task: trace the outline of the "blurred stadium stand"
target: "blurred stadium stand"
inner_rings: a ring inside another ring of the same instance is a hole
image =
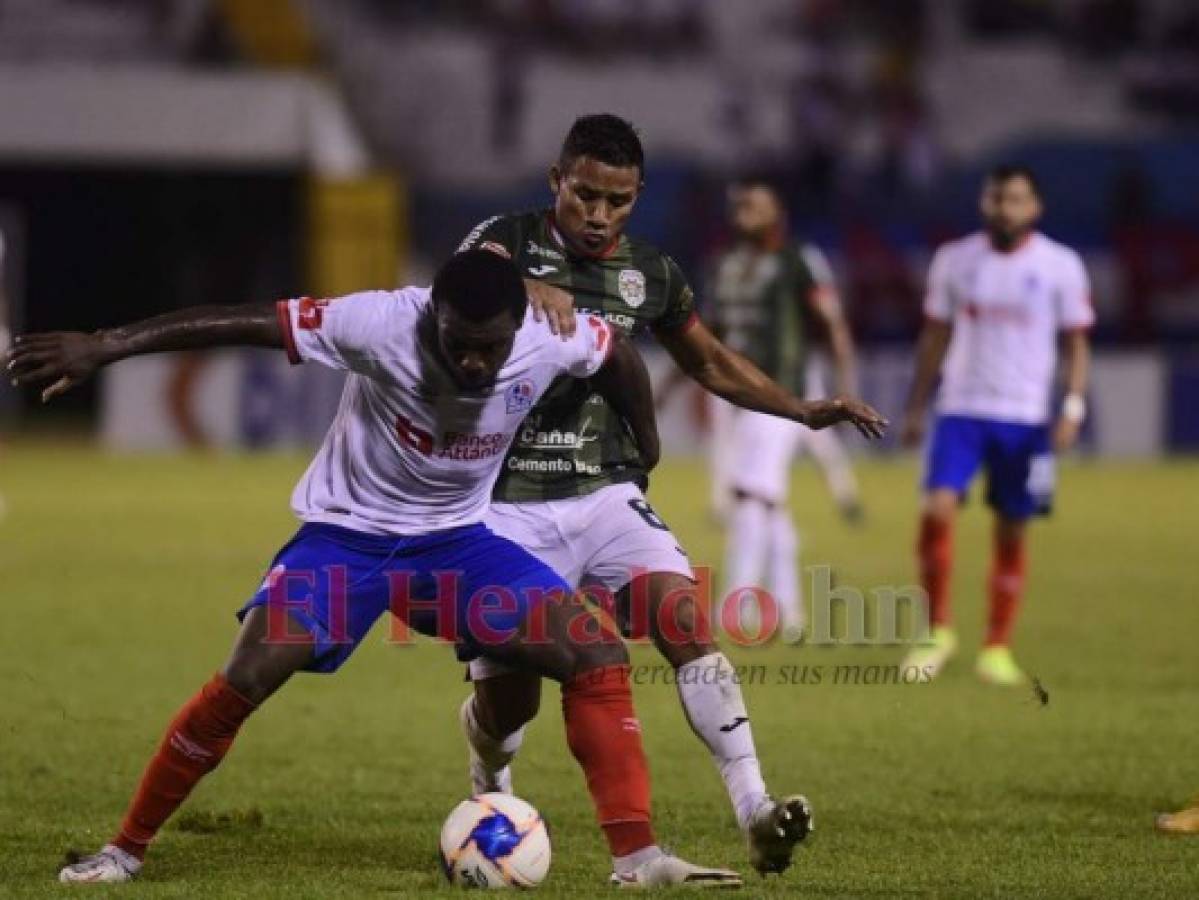
[[[774,172],[789,199],[796,231],[826,247],[836,263],[858,337],[877,354],[902,353],[918,327],[923,276],[934,244],[973,228],[979,175],[997,159],[1021,159],[1039,171],[1047,193],[1046,231],[1083,251],[1094,281],[1100,345],[1142,354],[1161,385],[1154,415],[1169,446],[1199,448],[1199,425],[1189,419],[1180,392],[1199,380],[1199,165],[1199,4],[1176,0],[442,0],[0,0],[0,209],[24,251],[9,254],[6,276],[28,327],[91,327],[183,303],[299,292],[331,293],[423,276],[486,214],[545,202],[544,170],[574,115],[604,109],[627,115],[644,130],[650,163],[633,230],[677,256],[702,289],[705,260],[722,241],[723,186],[729,175],[748,168]]]

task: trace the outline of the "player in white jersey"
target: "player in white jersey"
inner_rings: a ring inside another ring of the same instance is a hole
[[[989,612],[986,638],[975,668],[980,678],[994,684],[1020,684],[1026,679],[1009,652],[1010,636],[1024,585],[1026,522],[1049,509],[1054,482],[1054,451],[1063,452],[1074,444],[1085,416],[1089,355],[1088,330],[1094,321],[1087,276],[1078,253],[1034,230],[1042,209],[1036,178],[1024,167],[1000,166],[985,178],[981,201],[985,230],[940,247],[932,262],[925,305],[926,322],[918,345],[915,375],[905,415],[903,440],[914,446],[923,436],[926,407],[939,371],[942,378],[934,432],[928,450],[918,554],[922,583],[930,599],[931,644],[914,650],[904,662],[936,674],[956,650],[957,640],[951,625],[949,586],[955,513],[979,467],[987,468],[987,501],[994,511],[994,555],[989,580]],[[1059,339],[1064,347],[1066,393],[1051,434],[1052,400]]]
[[[244,721],[297,671],[334,672],[340,667],[386,610],[406,626],[451,642],[464,661],[481,655],[561,682],[568,744],[584,770],[618,871],[636,886],[694,882],[739,886],[735,873],[695,867],[658,849],[649,822],[649,779],[629,687],[627,652],[615,632],[595,636],[592,616],[561,578],[526,551],[493,533],[481,522],[502,461],[525,413],[556,377],[587,377],[617,409],[648,456],[658,454],[648,378],[636,351],[600,319],[582,315],[571,341],[555,340],[528,315],[524,287],[514,266],[491,253],[478,251],[457,256],[442,268],[432,288],[358,294],[333,301],[293,300],[273,306],[199,307],[111,331],[24,336],[11,352],[6,371],[21,385],[45,385],[48,400],[106,364],[139,353],[243,343],[285,349],[293,362],[315,361],[349,373],[337,417],[291,500],[304,525],[275,558],[257,594],[239,611],[242,628],[230,660],[177,714],[149,765],[118,832],[101,851],[61,869],[63,882],[127,881],[137,874],[149,844],[196,784],[222,761]]]

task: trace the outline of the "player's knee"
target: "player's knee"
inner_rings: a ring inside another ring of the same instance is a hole
[[[266,667],[256,662],[234,659],[225,667],[223,674],[229,685],[241,695],[253,703],[260,704],[270,696],[282,682]]]
[[[736,487],[733,491],[734,502],[739,503],[756,503],[761,505],[769,510],[773,510],[776,505],[775,501],[759,494],[747,491]]]
[[[497,739],[502,739],[514,733],[536,717],[540,703],[540,690],[505,693],[500,703],[486,691],[480,691],[476,685],[475,714],[479,726],[489,735]]]
[[[654,602],[650,621],[650,636],[662,656],[676,669],[717,651],[709,620],[696,598],[694,582],[681,576],[674,576],[652,593]]]
[[[613,666],[627,665],[629,661],[627,649],[622,641],[615,635],[605,634],[603,638],[583,644],[575,645],[572,649],[573,658],[571,663],[572,675],[576,676],[595,669]]]
[[[280,653],[262,649],[255,651],[242,648],[236,652],[226,665],[222,673],[230,686],[245,698],[256,704],[261,704],[283,685],[293,673],[301,667],[303,657],[296,653]]]
[[[957,512],[958,500],[956,493],[945,490],[935,490],[927,495],[924,508],[926,515],[945,523],[952,522]]]

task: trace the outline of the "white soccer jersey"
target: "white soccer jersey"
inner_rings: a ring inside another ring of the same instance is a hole
[[[482,521],[505,454],[523,418],[557,376],[589,377],[601,367],[613,342],[609,326],[597,317],[580,314],[575,336],[564,341],[527,315],[494,385],[477,393],[459,389],[439,356],[429,288],[359,293],[331,301],[306,299],[281,301],[278,306],[291,362],[312,361],[349,372],[338,412],[315,458],[293,492],[292,508],[301,519],[382,534],[420,534]]]
[[[924,310],[928,317],[954,326],[943,371],[937,409],[941,413],[1037,425],[1048,421],[1058,331],[1092,326],[1094,319],[1086,273],[1078,253],[1036,232],[1020,246],[1007,254],[994,249],[985,233],[977,233],[941,246],[933,258]]]

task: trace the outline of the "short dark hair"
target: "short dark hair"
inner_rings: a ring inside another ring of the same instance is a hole
[[[1013,163],[1002,163],[992,167],[986,172],[985,180],[989,182],[1004,183],[1015,178],[1022,178],[1028,183],[1033,192],[1038,198],[1042,197],[1040,182],[1032,169],[1025,165]]]
[[[564,140],[559,159],[559,166],[565,171],[578,158],[586,156],[613,167],[637,167],[640,176],[644,176],[644,152],[640,137],[635,127],[628,121],[615,115],[604,113],[583,116],[576,119]]]
[[[756,171],[749,171],[741,174],[732,181],[732,187],[743,189],[750,189],[761,188],[769,191],[782,203],[782,193],[776,179],[766,172]]]
[[[484,321],[505,312],[509,312],[518,323],[524,319],[527,305],[526,293],[522,277],[512,262],[489,250],[476,248],[453,255],[438,271],[433,282],[432,297],[435,305],[445,304],[463,318],[476,322]]]

